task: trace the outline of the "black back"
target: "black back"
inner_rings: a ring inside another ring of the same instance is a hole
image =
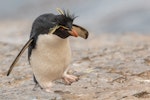
[[[32,37],[33,41],[29,47],[28,50],[28,60],[30,60],[30,58],[32,50],[33,49],[35,48],[37,39],[40,34],[47,34],[48,33],[50,28],[54,26],[55,24],[52,23],[54,19],[55,15],[51,14],[46,14],[42,15],[35,19],[35,21],[33,23],[31,32],[30,36],[30,40]]]

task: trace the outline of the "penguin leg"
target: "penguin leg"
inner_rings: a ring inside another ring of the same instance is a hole
[[[79,78],[76,76],[67,74],[69,68],[67,68],[64,73],[62,77],[65,82],[66,82],[66,84],[70,85],[72,83],[76,81],[78,81]]]
[[[34,75],[33,74],[33,79],[35,83],[35,84],[39,84],[38,83]]]
[[[34,85],[33,91],[37,90],[35,89],[39,87],[42,89],[43,89],[39,84],[34,75],[33,76],[33,80],[35,83],[35,87]]]
[[[34,92],[39,86],[40,88],[41,89],[47,92],[53,92],[51,91],[52,83],[51,81],[47,82],[42,82],[45,84],[40,85],[38,81],[36,79],[34,75],[33,74],[33,79],[35,83],[35,85],[33,89]]]

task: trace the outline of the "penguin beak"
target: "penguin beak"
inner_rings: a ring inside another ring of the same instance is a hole
[[[78,37],[78,34],[76,30],[74,29],[70,30],[72,31],[68,31],[72,36],[77,37]]]
[[[71,33],[71,36],[78,37],[79,36],[85,39],[89,38],[88,37],[88,31],[82,27],[77,25],[73,24],[72,29],[68,31],[70,35]],[[60,26],[64,29],[69,29],[63,26]]]
[[[88,37],[88,31],[82,27],[77,25],[73,24],[72,29],[70,33],[72,35],[76,37],[80,36],[81,37],[85,39],[89,38]]]

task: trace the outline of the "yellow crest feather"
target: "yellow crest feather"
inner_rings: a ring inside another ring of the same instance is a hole
[[[60,14],[64,15],[64,13],[62,9],[58,8],[56,8],[57,12]]]

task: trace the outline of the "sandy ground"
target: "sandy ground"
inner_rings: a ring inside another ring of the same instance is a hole
[[[90,35],[90,38],[87,40],[79,39],[75,39],[71,38],[71,44],[73,56],[72,61],[71,67],[69,73],[77,75],[80,79],[76,82],[75,82],[70,85],[65,85],[62,80],[58,80],[53,83],[55,83],[52,89],[55,93],[47,93],[38,88],[36,91],[33,91],[34,83],[32,79],[32,71],[28,63],[27,58],[27,52],[25,52],[19,61],[9,77],[6,76],[6,73],[10,65],[21,48],[27,39],[17,34],[15,35],[22,39],[22,42],[17,43],[14,38],[15,42],[9,41],[8,43],[6,39],[2,39],[0,42],[0,100],[150,100],[150,53],[150,35],[145,35],[130,33],[127,34],[117,35],[109,34],[103,34],[98,36]],[[13,36],[5,35],[4,38],[13,38]]]

